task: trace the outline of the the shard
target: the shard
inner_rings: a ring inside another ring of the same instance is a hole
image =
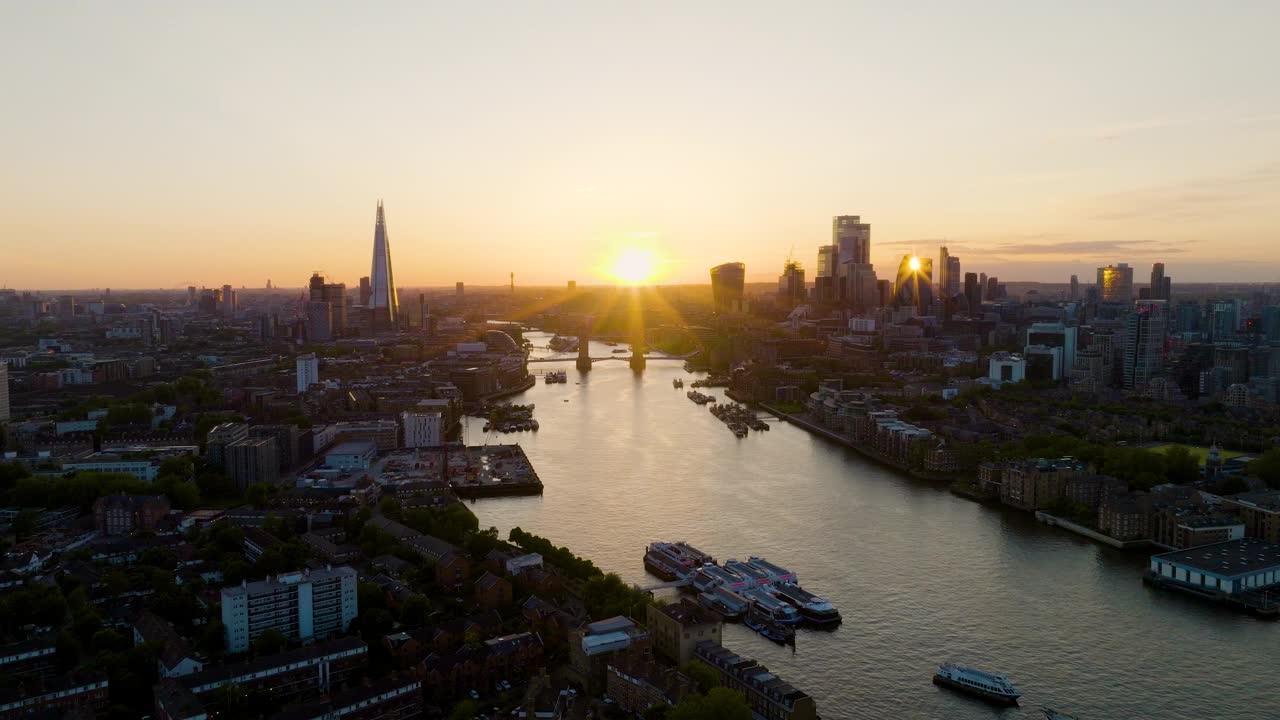
[[[368,304],[374,312],[375,322],[380,321],[389,327],[394,325],[398,316],[398,300],[394,280],[389,243],[386,227],[383,204],[380,200],[377,206],[370,285],[371,292]]]

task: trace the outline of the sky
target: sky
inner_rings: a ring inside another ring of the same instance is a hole
[[[1013,280],[1091,281],[1099,264],[1165,262],[1174,281],[1280,281],[1280,2],[1129,2],[560,2],[178,2],[3,3],[0,13],[0,285],[21,288],[243,286],[303,286],[314,269],[350,286],[369,273],[376,202],[383,199],[399,285],[504,284],[512,271],[518,284],[607,283],[614,257],[639,251],[657,260],[656,283],[706,282],[710,265],[745,261],[750,281],[774,280],[790,255],[812,270],[834,214],[857,214],[872,225],[872,260],[887,278],[905,252],[933,255],[944,242],[963,267]]]

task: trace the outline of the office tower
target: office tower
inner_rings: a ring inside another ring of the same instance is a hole
[[[717,314],[739,313],[743,312],[743,305],[745,278],[745,263],[726,263],[710,269],[714,309]]]
[[[401,415],[401,422],[403,434],[403,440],[402,447],[410,448],[431,447],[441,446],[443,429],[442,414],[438,412],[417,413],[405,411]]]
[[[370,299],[372,293],[370,279],[368,276],[360,277],[359,286],[359,297],[360,305],[368,307]]]
[[[418,300],[418,323],[420,328],[426,329],[429,324],[429,306],[425,299],[425,293],[419,293]]]
[[[1034,323],[1029,326],[1026,332],[1025,344],[1026,348],[1035,347],[1048,348],[1058,353],[1057,362],[1058,370],[1051,379],[1058,380],[1069,375],[1074,367],[1077,344],[1077,328],[1057,321],[1057,323]]]
[[[266,282],[266,289],[269,290],[273,289],[272,285],[272,281],[269,277]]]
[[[220,469],[225,469],[226,461],[226,448],[230,445],[241,440],[247,439],[249,426],[245,423],[222,423],[211,429],[206,437],[204,456],[208,463]]]
[[[1070,278],[1069,300],[1079,300],[1079,280],[1077,275],[1073,274]]]
[[[332,326],[332,309],[330,303],[322,300],[312,300],[305,303],[306,313],[306,330],[308,341],[313,342],[328,342],[333,339]]]
[[[816,277],[831,277],[835,275],[838,259],[838,246],[833,244],[831,245],[822,245],[818,247],[817,269],[817,273]]]
[[[1179,302],[1176,307],[1176,312],[1174,326],[1175,331],[1181,333],[1199,332],[1201,323],[1201,307],[1198,301],[1191,300]]]
[[[804,271],[798,262],[789,261],[784,264],[783,273],[779,276],[778,289],[779,301],[787,305],[793,305],[803,303],[807,297],[807,289]]]
[[[921,258],[907,253],[901,260],[894,286],[894,305],[901,307],[912,307],[918,315],[926,314],[933,301],[932,258]]]
[[[981,296],[980,299],[984,300],[988,299],[985,294],[988,282],[988,278],[987,273],[983,272],[979,274],[979,291]]]
[[[221,589],[221,609],[227,650],[231,653],[245,652],[258,636],[269,629],[276,630],[291,642],[308,642],[346,631],[358,613],[357,590],[357,572],[349,567],[341,566],[330,569],[294,572],[251,583],[246,582]]]
[[[1165,267],[1164,263],[1157,262],[1152,265],[1150,277],[1149,291],[1150,299],[1163,300],[1169,300],[1163,294],[1165,286]]]
[[[878,307],[885,307],[891,305],[893,301],[893,282],[887,279],[878,279],[876,283],[877,289]]]
[[[1163,374],[1164,351],[1167,328],[1167,302],[1162,300],[1140,300],[1135,303],[1133,311],[1126,318],[1124,346],[1123,385],[1125,389],[1143,389],[1153,378]]]
[[[870,232],[870,225],[861,222],[860,216],[845,216],[833,217],[832,234],[832,242],[836,247],[837,265],[850,262],[855,263],[869,264]]]
[[[6,362],[0,360],[0,423],[7,422],[10,418],[10,406],[8,380],[8,367]]]
[[[869,265],[870,225],[862,223],[859,216],[835,216],[832,225],[832,244],[836,247],[834,272],[837,279],[836,284],[837,300],[847,304],[852,304],[852,289],[850,279],[853,270],[852,265]]]
[[[197,302],[197,288],[194,286],[188,286],[187,289],[188,306],[195,306]]]
[[[332,336],[337,337],[342,336],[348,325],[346,289],[345,283],[327,283],[324,287],[324,296],[330,307],[330,327]]]
[[[946,246],[941,246],[940,251],[938,286],[940,294],[948,301],[960,294],[961,288],[961,280],[960,261],[958,257],[950,255],[949,250]]]
[[[567,283],[567,289],[570,293],[576,291],[576,281],[570,279]]]
[[[1163,282],[1161,290],[1161,299],[1168,301],[1172,301],[1172,278],[1167,275],[1163,277]]]
[[[455,289],[455,297],[460,300],[464,297],[464,283],[460,281],[456,282]]]
[[[851,263],[845,266],[848,274],[847,304],[859,312],[863,312],[883,306],[880,296],[877,277],[873,264]]]
[[[236,309],[236,293],[231,285],[227,284],[222,287],[221,307],[219,308],[223,316],[228,317],[234,316]]]
[[[303,393],[312,385],[320,382],[318,359],[314,353],[301,355],[296,358],[296,384],[297,392]]]
[[[981,290],[979,284],[979,279],[976,273],[969,272],[964,274],[964,292],[968,306],[968,314],[972,315],[976,315],[980,309],[981,305]]]
[[[986,280],[985,293],[985,299],[990,300],[997,300],[1000,296],[1000,285],[996,276],[991,276]]]
[[[1127,304],[1133,300],[1133,269],[1124,262],[1117,265],[1097,268],[1097,286],[1099,288],[1100,302],[1107,303]]]
[[[258,484],[275,485],[279,478],[279,455],[274,438],[250,438],[231,443],[224,448],[224,468],[227,476],[242,493],[251,485]]]
[[[1210,330],[1210,339],[1214,342],[1224,342],[1233,341],[1236,337],[1239,324],[1239,310],[1237,301],[1220,301],[1215,303],[1212,310]]]
[[[814,292],[815,300],[821,304],[831,304],[838,298],[837,283],[837,273],[838,249],[836,245],[823,245],[818,248],[817,269]]]
[[[59,297],[57,307],[57,312],[58,316],[61,320],[68,321],[74,319],[75,313],[75,300],[73,295],[64,295]]]
[[[1280,306],[1274,305],[1270,305],[1263,308],[1261,312],[1261,318],[1263,341],[1268,343],[1275,344],[1280,343]]]
[[[398,297],[395,286],[383,204],[380,200],[377,206],[370,287],[371,293],[368,306],[375,310],[375,328],[392,328],[398,320]]]

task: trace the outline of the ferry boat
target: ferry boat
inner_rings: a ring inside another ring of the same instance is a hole
[[[644,562],[646,570],[665,580],[681,580],[687,578],[702,566],[715,563],[713,557],[696,549],[684,542],[654,542],[647,547]]]
[[[783,625],[758,612],[754,607],[746,613],[743,624],[768,639],[780,644],[795,644],[795,630],[793,626]]]
[[[792,583],[798,585],[798,578],[795,573],[787,569],[771,563],[759,556],[749,556],[747,563],[765,575],[771,583]]]
[[[971,668],[950,663],[945,663],[938,666],[933,676],[934,684],[947,687],[979,697],[989,702],[1005,705],[1017,705],[1021,693],[1017,688],[1006,676],[989,673]]]
[[[748,562],[745,562],[734,559],[729,559],[724,564],[724,569],[740,576],[747,580],[750,585],[757,586],[766,585],[771,582],[768,574],[763,570]]]
[[[736,621],[742,619],[749,606],[747,600],[733,591],[721,586],[716,586],[698,594],[697,600],[700,605],[720,615],[727,621]]]
[[[798,612],[795,608],[779,599],[762,587],[744,589],[740,594],[751,604],[751,610],[758,613],[765,618],[784,625],[793,625],[799,623],[801,618]]]
[[[673,379],[673,388],[683,388],[684,384],[682,379],[678,378]]]
[[[561,336],[557,335],[550,339],[548,343],[548,347],[555,352],[570,352],[578,350],[580,342],[579,338],[570,336]]]
[[[1061,713],[1060,713],[1050,708],[1045,707],[1041,708],[1042,712],[1047,720],[1078,720],[1073,716]]]
[[[773,588],[773,594],[780,599],[796,608],[804,619],[813,623],[823,625],[840,623],[842,619],[840,613],[832,604],[821,597],[807,591],[793,583],[782,583]]]
[[[699,568],[692,576],[692,583],[696,589],[703,591],[722,586],[735,591],[741,590],[748,587],[749,583],[747,579],[736,573],[723,567],[718,566],[712,563],[708,563]]]

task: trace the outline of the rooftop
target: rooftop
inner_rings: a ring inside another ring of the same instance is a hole
[[[1280,568],[1280,545],[1253,538],[1244,538],[1161,554],[1153,557],[1204,572],[1226,577],[1232,577],[1273,568]]]

